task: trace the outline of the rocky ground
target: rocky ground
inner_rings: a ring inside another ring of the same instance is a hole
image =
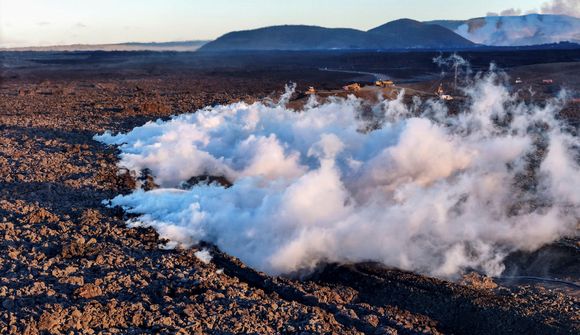
[[[0,91],[0,334],[193,334],[202,333],[225,334],[243,333],[266,334],[286,333],[369,334],[486,334],[497,333],[532,334],[571,334],[580,332],[580,302],[578,296],[564,290],[535,284],[500,286],[491,279],[470,275],[461,283],[453,283],[381,267],[376,264],[332,265],[303,280],[269,277],[253,270],[211,246],[202,246],[188,250],[161,250],[158,236],[153,229],[126,228],[124,215],[120,210],[105,208],[100,201],[131,190],[135,182],[129,174],[117,173],[116,150],[92,140],[93,135],[107,130],[126,131],[149,120],[195,110],[206,105],[259,98],[281,89],[284,83],[276,78],[241,76],[237,77],[201,74],[192,76],[98,78],[89,80],[60,78],[49,81],[32,78],[13,78],[1,83]],[[214,258],[207,264],[193,254],[201,248],[209,248]]]

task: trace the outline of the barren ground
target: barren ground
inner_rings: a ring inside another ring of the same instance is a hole
[[[281,90],[286,80],[299,76],[318,86],[338,87],[348,80],[344,75],[285,72],[198,71],[158,73],[145,67],[120,71],[110,68],[83,66],[72,68],[58,65],[5,69],[0,89],[0,276],[0,334],[143,334],[247,333],[266,334],[282,333],[387,334],[486,334],[497,333],[532,334],[571,334],[580,332],[580,304],[575,287],[550,286],[532,282],[498,286],[491,279],[472,275],[459,284],[386,268],[376,264],[330,265],[305,280],[274,278],[256,272],[214,248],[212,262],[204,264],[193,255],[196,250],[160,250],[158,235],[151,229],[125,227],[122,210],[104,208],[100,201],[131,190],[135,183],[130,176],[117,173],[115,150],[92,140],[93,135],[107,130],[126,131],[149,120],[195,110],[207,105],[242,100],[251,101]],[[563,241],[558,245],[563,256],[554,260],[559,266],[557,275],[578,281],[578,241]],[[517,265],[538,260],[538,255],[515,255],[512,260]],[[577,107],[571,106],[571,112],[577,118]]]

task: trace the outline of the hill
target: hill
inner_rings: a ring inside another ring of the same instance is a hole
[[[474,43],[462,37],[448,29],[438,25],[428,24],[413,20],[407,19],[402,19],[390,22],[376,28],[367,31],[372,34],[380,35],[383,46],[399,47],[406,48],[435,48],[458,47],[472,47]]]
[[[364,32],[355,29],[337,28],[327,28],[315,26],[297,25],[285,25],[268,27],[252,30],[233,32],[224,35],[216,40],[205,45],[201,50],[208,51],[253,50],[313,50],[336,49],[365,49],[372,45],[369,36]]]
[[[315,26],[295,25],[274,26],[251,30],[234,32],[226,34],[214,41],[203,46],[200,50],[205,51],[263,50],[318,50],[347,49],[405,49],[428,48],[462,48],[474,46],[473,43],[447,29],[437,25],[426,24],[413,20],[403,19],[388,23],[379,27],[372,29],[367,32],[354,29],[340,28],[327,28]]]

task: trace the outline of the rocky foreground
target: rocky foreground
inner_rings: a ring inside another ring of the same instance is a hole
[[[499,286],[493,280],[472,275],[459,284],[439,280],[369,264],[329,266],[302,281],[269,277],[244,266],[241,262],[209,246],[183,250],[162,250],[158,246],[162,243],[153,229],[127,228],[122,210],[105,208],[100,201],[131,190],[136,183],[129,174],[118,173],[116,150],[92,140],[93,135],[107,130],[126,131],[149,120],[195,110],[206,105],[265,96],[281,83],[266,80],[205,77],[196,78],[130,79],[106,79],[94,81],[60,79],[49,82],[34,80],[14,80],[3,82],[0,91],[0,274],[0,334],[153,334],[240,333],[271,334],[281,333],[376,334],[571,334],[580,332],[580,302],[576,293],[537,285]],[[210,248],[213,258],[207,265],[193,254],[203,247]]]

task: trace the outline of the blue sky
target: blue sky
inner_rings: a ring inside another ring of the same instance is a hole
[[[463,19],[485,15],[489,12],[499,12],[511,8],[517,8],[524,11],[539,10],[546,0],[488,0],[484,1],[458,0],[268,0],[113,0],[0,0],[0,47],[37,46],[80,43],[94,44],[133,41],[164,41],[206,39],[213,39],[229,31],[248,29],[277,24],[305,24],[332,27],[348,27],[366,30],[394,19],[406,17],[419,20],[442,19]]]

